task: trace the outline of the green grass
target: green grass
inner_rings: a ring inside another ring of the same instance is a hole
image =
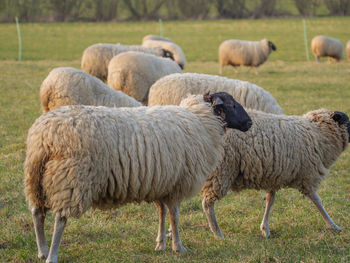
[[[216,204],[217,217],[226,240],[216,240],[208,229],[205,217],[201,210],[200,195],[181,204],[180,231],[182,240],[188,251],[187,255],[181,256],[173,254],[169,240],[166,251],[162,253],[154,252],[157,223],[156,208],[151,204],[130,205],[111,211],[89,210],[81,219],[69,219],[62,241],[59,257],[60,262],[113,262],[117,261],[134,262],[350,262],[350,177],[350,150],[348,149],[331,169],[327,180],[322,183],[319,192],[326,209],[335,222],[345,230],[338,235],[327,230],[321,216],[310,202],[295,190],[285,189],[278,192],[270,220],[271,239],[266,240],[261,236],[259,228],[263,213],[263,192],[253,190],[230,194]],[[23,42],[23,56],[26,61],[16,62],[17,48],[15,25],[9,24],[0,24],[0,60],[0,84],[0,262],[39,262],[36,257],[37,251],[32,220],[26,204],[23,192],[23,164],[25,156],[25,142],[28,129],[40,113],[39,86],[53,67],[70,66],[79,68],[81,55],[84,49],[92,43],[103,42],[140,43],[143,34],[159,32],[158,24],[153,22],[117,23],[27,24],[21,25]],[[307,62],[305,58],[302,25],[299,19],[254,20],[171,22],[164,23],[165,35],[171,37],[182,46],[189,62],[185,71],[213,74],[218,74],[217,47],[221,41],[228,38],[257,39],[267,37],[277,45],[278,51],[273,53],[268,62],[259,68],[259,75],[247,72],[247,68],[240,68],[236,75],[230,67],[224,68],[224,76],[250,81],[263,87],[274,96],[287,114],[302,114],[310,110],[324,107],[350,113],[350,63],[345,61],[335,64]],[[309,38],[320,33],[341,39],[345,44],[350,18],[318,18],[307,20]],[[50,213],[45,228],[49,242],[51,240],[53,219]]]

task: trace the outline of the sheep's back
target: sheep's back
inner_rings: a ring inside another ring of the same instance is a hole
[[[173,74],[160,79],[150,87],[148,102],[150,106],[159,104],[160,105],[178,105],[183,98],[184,98],[189,94],[204,94],[208,92],[212,93],[224,91],[230,94],[244,107],[259,110],[266,112],[278,114],[282,114],[283,111],[271,94],[262,88],[254,84],[244,81],[217,76],[204,74],[190,73],[186,73],[182,74]]]

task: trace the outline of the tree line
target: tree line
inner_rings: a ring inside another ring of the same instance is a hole
[[[5,22],[13,22],[16,15],[21,22],[80,21],[104,21],[127,20],[156,20],[160,19],[171,20],[196,19],[222,19],[253,18],[287,16],[295,15],[306,16],[317,16],[320,8],[327,11],[322,15],[339,16],[345,16],[350,14],[350,0],[0,0],[0,21]],[[293,7],[297,14],[290,12]]]

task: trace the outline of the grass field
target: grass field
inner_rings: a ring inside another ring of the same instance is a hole
[[[172,253],[170,240],[165,253],[154,252],[158,218],[153,204],[130,205],[111,211],[90,210],[81,219],[69,219],[60,248],[59,261],[66,262],[252,262],[350,262],[350,150],[348,149],[331,169],[327,180],[322,183],[319,192],[326,209],[335,222],[345,230],[339,234],[327,230],[321,216],[313,205],[296,190],[286,189],[279,191],[270,218],[271,238],[267,240],[262,237],[259,228],[263,213],[264,195],[262,191],[245,191],[228,195],[216,205],[217,216],[226,240],[216,240],[208,229],[206,220],[201,208],[200,195],[181,204],[180,234],[188,253],[183,256]],[[25,156],[25,141],[29,127],[40,114],[39,86],[52,68],[62,66],[80,67],[80,60],[83,50],[89,45],[99,42],[119,42],[127,44],[139,44],[143,36],[149,33],[159,33],[159,24],[154,22],[108,23],[21,24],[24,61],[17,61],[17,38],[15,24],[0,24],[0,203],[0,262],[39,262],[31,216],[24,199],[23,188],[23,164]],[[301,114],[321,107],[350,113],[350,63],[346,61],[338,63],[315,63],[310,53],[311,61],[306,61],[301,19],[274,19],[270,20],[258,20],[165,22],[163,26],[164,34],[182,46],[188,60],[185,72],[218,74],[217,49],[221,41],[230,38],[258,40],[265,37],[273,41],[277,47],[277,51],[271,55],[269,61],[259,68],[259,75],[247,72],[247,68],[240,68],[237,75],[228,67],[224,69],[224,76],[250,81],[263,87],[274,96],[287,114]],[[306,21],[309,42],[315,34],[324,34],[338,38],[345,44],[350,37],[349,30],[350,18],[317,18]],[[45,229],[49,242],[52,234],[53,219],[49,213]]]

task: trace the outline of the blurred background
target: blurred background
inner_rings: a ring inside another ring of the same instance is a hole
[[[86,21],[107,21],[152,20],[163,19],[172,20],[195,19],[226,19],[249,18],[253,19],[271,17],[319,16],[348,16],[350,13],[350,0],[0,0],[0,22],[14,22],[16,15],[21,22],[41,22]]]

